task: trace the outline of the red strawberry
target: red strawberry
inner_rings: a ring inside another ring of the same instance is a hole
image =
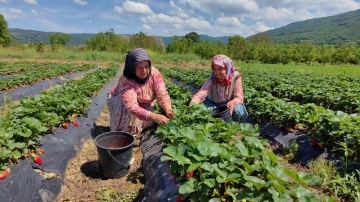
[[[32,154],[29,155],[33,158],[34,162],[40,165],[42,165],[42,160],[40,156],[36,156],[38,155],[32,153]]]
[[[62,127],[65,129],[69,128],[68,127],[68,125],[69,124],[66,123],[62,124]]]
[[[73,120],[72,122],[75,127],[79,127],[79,124],[77,120]]]
[[[292,128],[295,130],[299,130],[299,126],[297,125],[296,125]]]
[[[312,147],[315,147],[317,145],[317,141],[314,139],[312,139],[310,143]]]
[[[5,169],[4,172],[3,170],[1,174],[0,172],[0,179],[5,179],[7,177],[8,173]]]
[[[182,202],[181,196],[179,194],[176,198],[176,202]]]
[[[44,154],[45,152],[45,150],[44,149],[40,149],[38,150],[39,154]]]
[[[188,171],[190,172],[186,173],[186,178],[188,179],[192,177],[194,173],[194,171]]]

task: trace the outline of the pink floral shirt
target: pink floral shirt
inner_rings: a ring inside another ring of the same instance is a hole
[[[138,84],[135,80],[129,79],[122,75],[119,80],[117,86],[111,90],[111,94],[121,94],[121,100],[124,105],[129,111],[141,120],[147,120],[147,117],[151,112],[145,109],[144,107],[154,104],[155,99],[159,102],[160,106],[165,110],[171,110],[171,101],[161,74],[155,67],[152,67],[151,74],[148,81],[144,84]]]
[[[194,95],[191,102],[198,104],[199,103],[205,100],[205,99],[211,91],[212,85],[213,85],[213,81],[209,78],[202,86],[200,90]],[[234,96],[233,100],[235,100],[236,104],[243,104],[244,100],[244,96],[243,91],[241,76],[237,71],[236,74],[234,90]],[[218,103],[219,103],[228,102],[229,86],[220,86],[219,83],[217,89],[217,93]]]

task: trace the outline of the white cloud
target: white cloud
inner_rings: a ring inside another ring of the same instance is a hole
[[[81,0],[73,0],[74,3],[81,5],[87,5],[88,3],[88,2]]]
[[[184,22],[181,18],[177,17],[174,17],[166,15],[162,13],[158,14],[152,15],[146,17],[142,17],[141,20],[146,23],[154,23],[169,24],[173,24],[180,23],[180,24]]]
[[[90,24],[94,23],[90,20],[87,22]]]
[[[177,6],[174,2],[175,1],[170,0],[170,3],[171,9],[169,13],[169,14],[182,18],[188,18],[190,17],[187,13],[183,11],[181,7]]]
[[[36,0],[25,0],[23,1],[29,4],[32,4],[37,5],[38,4]]]
[[[35,10],[33,9],[30,11],[34,14],[38,14],[39,13]]]
[[[267,31],[271,29],[274,29],[274,27],[269,27],[260,22],[257,22],[253,25],[251,25],[251,29],[252,27],[254,31],[255,29],[255,32],[263,32]]]
[[[121,14],[139,14],[148,15],[153,14],[153,12],[150,7],[146,4],[141,3],[128,0],[126,0],[123,4],[123,6],[122,7],[114,6],[113,10],[118,13]]]
[[[0,0],[1,3],[10,3],[10,0]]]
[[[151,30],[151,27],[149,25],[145,24],[143,24],[142,27],[147,30]]]
[[[211,26],[209,22],[205,20],[200,17],[196,18],[193,17],[185,20],[185,25],[192,29],[197,30],[206,30],[211,28]]]
[[[233,15],[238,15],[246,13],[250,13],[258,10],[259,8],[256,2],[257,1],[249,0],[224,0],[220,1],[198,0],[183,0],[182,3],[187,3],[191,8],[200,10],[201,11],[205,13],[211,14],[216,16],[217,14],[219,15],[222,13],[226,15],[226,16]]]
[[[6,19],[11,19],[22,18],[23,14],[22,10],[20,9],[10,8],[7,10],[2,11],[2,13]]]

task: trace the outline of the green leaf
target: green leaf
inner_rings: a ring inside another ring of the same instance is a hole
[[[196,170],[198,168],[201,166],[201,163],[193,163],[189,165],[187,169],[187,172]]]
[[[237,142],[235,145],[235,146],[239,151],[242,156],[248,157],[249,155],[249,151],[246,146],[245,146],[243,142]]]
[[[216,183],[215,179],[206,179],[201,182],[206,185],[210,188],[211,188],[215,187]]]
[[[213,169],[210,163],[208,162],[204,162],[201,166],[201,168],[209,172],[213,172]]]
[[[179,193],[182,194],[189,194],[195,191],[195,184],[196,180],[193,178],[191,178],[183,184],[179,186]]]
[[[259,191],[261,188],[266,186],[266,182],[263,180],[257,177],[251,176],[244,176],[244,179],[248,182],[255,186]]]
[[[19,151],[16,150],[12,152],[12,154],[15,159],[19,159],[22,155]]]
[[[196,137],[193,130],[189,127],[187,127],[179,129],[179,133],[185,137],[191,140],[194,140]]]

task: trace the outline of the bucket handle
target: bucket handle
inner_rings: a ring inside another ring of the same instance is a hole
[[[110,152],[110,150],[107,150],[110,156],[118,163],[124,165],[126,169],[130,168],[131,163],[132,165],[133,157],[130,161],[130,162],[125,163],[125,164],[121,162],[118,161]]]

